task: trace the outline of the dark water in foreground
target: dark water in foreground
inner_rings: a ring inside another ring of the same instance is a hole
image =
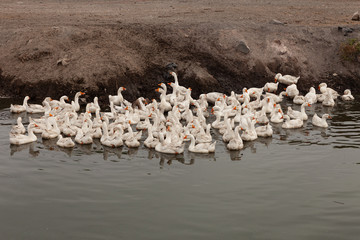
[[[77,146],[71,151],[63,151],[56,146],[54,141],[41,141],[26,146],[14,147],[9,145],[8,135],[11,124],[15,123],[17,116],[9,114],[7,101],[1,100],[3,105],[0,111],[0,229],[1,239],[156,239],[348,239],[359,239],[360,232],[360,104],[338,102],[334,108],[325,108],[320,105],[313,105],[308,112],[311,117],[315,111],[321,114],[329,111],[333,118],[328,129],[314,128],[309,120],[303,129],[295,130],[284,130],[275,126],[275,133],[272,139],[260,139],[248,144],[241,152],[229,152],[220,140],[217,145],[215,154],[209,155],[190,154],[187,150],[182,156],[170,156],[157,153],[142,146],[136,150],[126,148],[114,149],[103,148],[98,142],[90,147]],[[215,132],[215,139],[221,139]]]

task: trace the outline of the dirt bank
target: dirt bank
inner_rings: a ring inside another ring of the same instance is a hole
[[[350,39],[360,39],[360,22],[351,21],[351,16],[356,10],[360,10],[360,2],[355,0],[339,1],[334,0],[310,1],[282,0],[278,1],[226,0],[218,3],[209,0],[197,1],[178,0],[138,1],[83,0],[79,1],[62,0],[40,1],[31,0],[15,1],[5,0],[0,2],[0,78],[1,94],[22,97],[26,95],[40,99],[46,96],[58,97],[65,94],[71,96],[77,91],[85,90],[89,97],[99,96],[105,104],[107,94],[115,94],[118,87],[124,86],[128,89],[124,94],[130,101],[140,96],[154,97],[158,94],[154,90],[160,82],[168,81],[166,72],[168,63],[175,63],[181,85],[192,87],[194,96],[207,91],[222,91],[228,94],[231,90],[239,91],[245,86],[263,86],[265,82],[271,81],[277,72],[302,76],[298,84],[301,91],[305,91],[321,82],[326,82],[331,86],[341,91],[348,87],[360,93],[360,62],[343,61],[339,54],[340,45]],[[338,30],[339,26],[352,28],[353,32],[344,37],[344,31]]]

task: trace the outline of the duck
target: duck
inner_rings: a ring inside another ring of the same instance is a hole
[[[283,116],[282,110],[280,109],[276,110],[275,110],[270,119],[270,122],[275,123],[280,123],[284,121]]]
[[[95,113],[98,108],[100,111],[100,107],[98,103],[98,97],[94,97],[94,98],[93,102],[87,104],[86,107],[86,112]]]
[[[144,144],[147,148],[151,148],[151,149],[156,147],[157,144],[159,144],[159,139],[153,137],[152,127],[148,128],[148,137],[145,139]]]
[[[299,89],[298,91],[297,86],[296,84],[293,84],[289,85],[286,89],[286,96],[291,97],[289,98],[293,98],[298,95],[299,95]]]
[[[43,129],[41,136],[44,139],[50,139],[57,138],[60,134],[61,131],[60,130],[58,127],[56,120],[56,118],[51,116],[52,117],[47,118],[46,121],[46,127],[47,128]]]
[[[251,88],[247,90],[249,94],[250,97],[256,97],[261,96],[262,93],[264,89],[264,87],[260,88],[252,87],[254,88]]]
[[[295,104],[302,105],[305,101],[305,97],[302,95],[296,95],[293,99],[293,103]]]
[[[324,97],[325,97],[322,103],[323,106],[329,107],[333,107],[335,104],[335,102],[332,94],[330,90],[327,90],[325,94],[324,92]]]
[[[124,87],[120,87],[117,92],[117,95],[109,95],[109,102],[111,102],[116,105],[121,105],[121,104],[124,100],[124,99],[122,95],[122,91],[124,91],[127,89]]]
[[[74,111],[78,112],[80,110],[79,97],[86,94],[85,93],[85,92],[80,91],[76,93],[74,99],[74,101],[71,101],[72,109],[73,107]]]
[[[123,140],[125,140],[125,145],[130,148],[136,148],[140,146],[139,138],[140,139],[143,131],[133,132],[131,125],[129,124],[127,128],[128,130],[128,132],[127,133],[123,135]]]
[[[120,129],[117,129],[112,136],[109,136],[109,134],[107,124],[108,123],[104,122],[102,124],[102,135],[100,139],[100,143],[105,146],[112,147],[119,147],[123,146],[123,143],[121,131]]]
[[[36,113],[44,113],[45,111],[45,109],[43,105],[37,104],[28,104],[26,100],[25,104],[26,106],[26,112],[29,113],[33,114]],[[28,97],[27,95],[27,99],[30,99],[29,95]]]
[[[337,99],[337,98],[339,95],[334,89],[327,87],[327,84],[323,82],[324,83],[320,83],[318,87],[318,88],[322,94],[326,94],[327,92],[330,93],[330,94],[334,100]]]
[[[171,110],[172,108],[171,104],[166,99],[166,92],[161,88],[157,88],[156,91],[159,92],[160,92],[160,102],[158,106],[161,111],[163,112],[167,112]]]
[[[58,137],[58,141],[56,143],[57,146],[65,148],[71,148],[75,146],[75,144],[72,140],[71,137],[65,137],[65,138],[60,134]]]
[[[315,104],[317,102],[317,98],[316,91],[314,87],[312,87],[308,90],[310,91],[305,95],[305,101],[309,103],[310,104]]]
[[[284,75],[284,77],[281,73],[277,73],[279,74],[276,74],[275,78],[275,82],[279,81],[281,83],[286,85],[297,84],[297,83],[300,78],[301,77],[297,77],[290,75]]]
[[[353,94],[352,96],[351,91],[350,89],[346,89],[345,91],[344,89],[344,95],[341,96],[341,99],[344,101],[353,101],[354,99]]]
[[[10,133],[13,134],[25,134],[26,130],[22,122],[22,118],[20,117],[18,117],[17,120],[17,125],[12,126]]]
[[[235,134],[232,127],[231,126],[231,119],[228,118],[226,121],[225,127],[226,126],[223,134],[222,139],[225,143],[229,142],[230,140],[234,138]]]
[[[265,107],[265,113],[271,113],[273,111],[275,102],[273,101],[271,97],[266,97],[262,100],[261,105],[264,109]]]
[[[188,137],[190,137],[191,141],[188,149],[189,149],[190,152],[199,153],[205,153],[203,154],[211,153],[215,152],[216,141],[215,141],[212,143],[200,143],[196,144],[195,141],[195,137],[191,134],[184,136],[185,140]]]
[[[207,143],[212,142],[212,138],[210,130],[211,128],[211,124],[207,124],[206,126],[206,130],[203,130],[205,129],[201,127],[200,130],[199,134],[196,135],[196,143]]]
[[[25,112],[26,110],[27,100],[28,102],[29,97],[27,96],[23,99],[23,103],[22,105],[14,104],[15,105],[11,104],[10,107],[10,112],[13,113],[18,113]]]
[[[75,142],[82,145],[92,144],[93,142],[93,137],[92,139],[90,131],[85,132],[81,129],[83,128],[79,128],[75,137]]]
[[[273,131],[272,127],[269,123],[263,126],[259,126],[255,128],[257,135],[257,136],[262,137],[271,137],[273,135]]]
[[[327,119],[331,119],[331,116],[328,114],[323,114],[323,116],[321,118],[315,113],[312,119],[312,123],[314,126],[326,128],[328,127],[328,123],[326,121]]]
[[[11,134],[10,132],[10,144],[15,145],[21,145],[37,141],[37,138],[33,131],[33,124],[29,124],[27,129],[28,131],[28,135],[20,134]]]
[[[282,125],[282,128],[288,129],[297,128],[301,128],[303,125],[303,120],[299,119],[290,119],[290,117],[288,115],[284,115],[285,121]]]
[[[273,92],[271,93],[275,93],[276,92],[278,88],[279,82],[276,83],[268,82],[264,85],[264,91],[269,93]]]
[[[65,136],[72,137],[76,135],[78,128],[77,126],[71,124],[70,119],[70,114],[71,113],[67,112],[65,114],[65,121],[63,126],[61,130],[61,131]]]
[[[277,95],[272,93],[266,92],[265,95],[266,97],[270,97],[271,98],[273,102],[278,103],[282,102],[283,99],[286,94],[286,91],[282,91],[282,93],[281,91],[279,95]]]
[[[308,117],[305,111],[305,106],[311,107],[309,106],[312,106],[308,103],[306,102],[301,105],[301,110],[299,111],[293,110],[289,105],[288,109],[287,114],[290,118],[296,119],[300,119],[304,121],[308,119]]]
[[[233,151],[235,151],[243,149],[244,146],[243,141],[240,136],[240,134],[239,132],[241,128],[240,126],[236,126],[234,130],[235,135],[233,136],[235,137],[231,139],[227,145],[227,149]]]
[[[179,143],[175,145],[176,144],[166,144],[165,140],[164,139],[164,135],[161,131],[159,134],[159,143],[155,146],[155,150],[162,153],[173,154],[182,154],[184,151],[184,144],[180,143],[179,145]]]
[[[249,116],[247,119],[246,117],[246,123],[245,130],[241,135],[242,140],[245,141],[252,141],[258,138],[255,128],[255,120],[250,120]]]

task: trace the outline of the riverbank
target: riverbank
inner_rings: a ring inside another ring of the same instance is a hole
[[[193,88],[194,97],[202,92],[217,91],[228,93],[233,90],[239,92],[245,86],[263,86],[266,82],[271,81],[277,72],[301,76],[297,87],[303,92],[323,81],[339,91],[349,88],[356,92],[360,92],[360,63],[356,61],[344,61],[340,55],[340,47],[350,39],[360,39],[360,22],[350,20],[355,8],[360,10],[360,3],[356,1],[284,1],[242,1],[228,0],[217,3],[205,0],[196,2],[183,0],[165,1],[120,1],[89,1],[53,0],[44,2],[32,0],[15,2],[6,0],[0,3],[0,16],[2,23],[0,30],[0,83],[2,95],[17,96],[21,98],[26,95],[40,99],[46,96],[58,97],[65,94],[71,96],[80,90],[86,91],[89,98],[97,95],[104,104],[107,100],[107,95],[116,93],[117,87],[124,86],[128,89],[124,94],[125,98],[132,100],[140,96],[157,97],[155,90],[159,82],[170,81],[166,72],[170,63],[175,63],[181,85]],[[344,36],[344,32],[337,27],[350,27],[354,31]]]

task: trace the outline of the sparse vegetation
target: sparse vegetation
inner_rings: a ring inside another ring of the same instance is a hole
[[[355,62],[359,60],[360,58],[360,40],[358,39],[349,39],[349,40],[343,43],[342,44],[340,48],[340,54],[342,59],[348,61]]]

